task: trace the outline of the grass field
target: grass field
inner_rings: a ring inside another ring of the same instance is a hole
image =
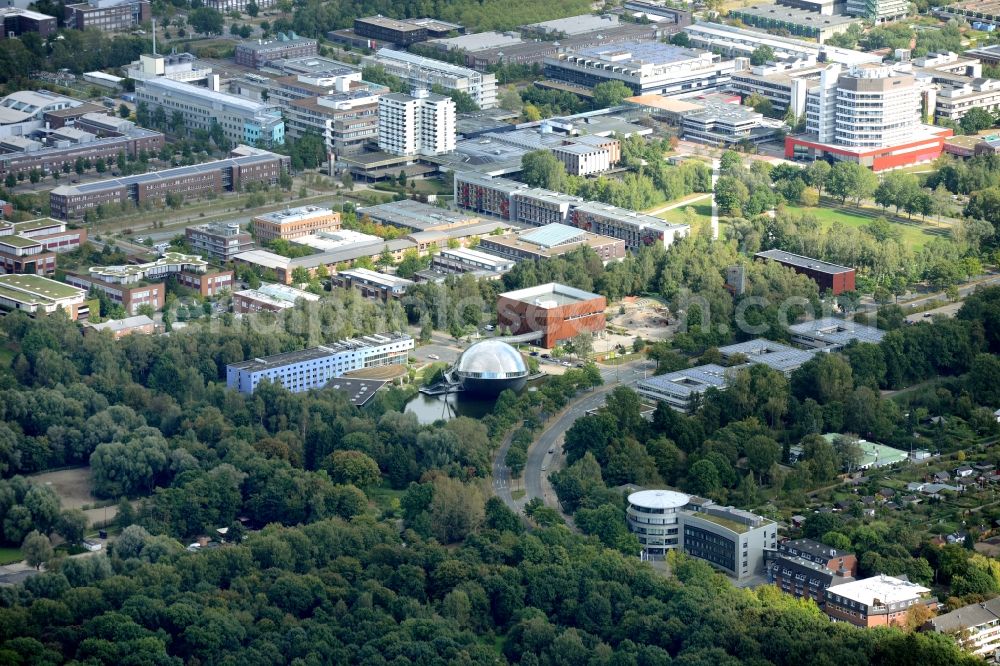
[[[707,199],[688,206],[683,206],[665,211],[656,216],[670,222],[677,223],[684,223],[686,220],[685,209],[690,208],[694,211],[697,225],[710,224],[711,220],[711,200]]]
[[[379,510],[383,511],[390,510],[395,511],[399,510],[399,504],[400,500],[405,493],[405,491],[382,487],[370,488],[365,491],[369,499]]]
[[[872,219],[871,215],[880,215],[881,211],[877,209],[862,209],[862,213],[856,212],[849,209],[838,209],[814,207],[787,206],[788,210],[799,214],[807,212],[815,216],[821,225],[825,228],[836,222],[855,228],[860,228],[870,223]],[[911,223],[903,223],[889,219],[893,226],[900,231],[902,242],[912,249],[916,249],[922,246],[935,235],[934,227],[921,223],[917,218]],[[886,218],[891,218],[891,212]]]
[[[4,347],[0,347],[0,367],[8,367],[10,366],[15,355],[15,352],[11,349]]]
[[[19,562],[24,559],[20,549],[18,548],[0,548],[0,565],[5,565],[17,562]]]

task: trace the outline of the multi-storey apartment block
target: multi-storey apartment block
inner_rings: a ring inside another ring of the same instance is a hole
[[[500,178],[489,178],[478,174],[456,173],[454,182],[455,202],[459,207],[502,217],[509,220],[540,226],[555,223],[564,223],[603,236],[623,240],[629,249],[636,250],[641,246],[659,242],[668,247],[674,240],[690,233],[690,226],[669,223],[659,218],[601,203],[584,201],[580,198],[539,188],[530,188],[522,183]]]
[[[325,96],[313,97],[293,100],[285,107],[286,127],[289,136],[299,137],[308,132],[313,132],[323,137],[328,151],[335,155],[353,155],[362,152],[366,146],[377,143],[379,134],[378,94],[367,90],[358,90]]]
[[[449,97],[429,93],[425,90],[416,90],[412,96],[396,93],[382,95],[378,101],[378,144],[380,149],[393,155],[406,156],[430,156],[453,152],[456,145],[456,109],[454,101]]]
[[[799,598],[813,599],[818,605],[823,606],[826,590],[831,586],[852,581],[857,569],[857,559],[854,553],[837,550],[819,542],[808,539],[787,540],[778,544],[778,551],[768,565],[768,579],[785,592]]]
[[[668,246],[678,239],[690,233],[690,226],[670,223],[662,219],[609,205],[595,202],[587,202],[574,206],[571,217],[574,226],[601,235],[624,240],[628,249],[637,250],[644,245],[661,244]]]
[[[994,658],[1000,648],[1000,598],[995,598],[984,602],[967,605],[945,614],[930,619],[924,627],[933,631],[954,636],[959,645],[969,653],[988,659]]]

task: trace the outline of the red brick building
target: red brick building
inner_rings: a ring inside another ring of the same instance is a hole
[[[770,560],[767,567],[769,581],[785,592],[798,598],[812,599],[822,608],[824,604],[826,591],[829,587],[853,581],[857,571],[857,558],[855,553],[834,549],[827,545],[810,539],[785,540],[778,545],[778,551]]]
[[[559,343],[573,338],[582,333],[596,333],[605,330],[605,310],[608,304],[603,296],[555,283],[546,284],[501,294],[497,300],[498,327],[509,329],[513,335],[540,332],[539,343],[544,348],[553,348]]]
[[[864,628],[880,626],[905,625],[909,608],[920,604],[937,606],[937,600],[928,597],[930,590],[915,583],[884,575],[878,575],[873,577],[832,586],[826,590],[825,612],[835,621],[842,621]]]
[[[855,281],[856,273],[855,269],[830,263],[820,260],[779,250],[769,250],[756,253],[756,258],[776,261],[791,268],[796,272],[808,276],[818,284],[821,293],[830,290],[834,295],[855,290]]]

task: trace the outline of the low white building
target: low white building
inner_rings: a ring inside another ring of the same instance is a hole
[[[605,172],[611,168],[611,155],[608,150],[599,146],[589,145],[582,143],[571,143],[566,145],[556,146],[551,149],[552,154],[565,166],[568,174],[579,176],[586,176]]]

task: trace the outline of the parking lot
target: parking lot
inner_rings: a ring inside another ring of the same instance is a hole
[[[453,348],[438,344],[429,344],[418,347],[410,353],[420,363],[443,361],[443,362],[452,363],[457,360],[460,352]]]

